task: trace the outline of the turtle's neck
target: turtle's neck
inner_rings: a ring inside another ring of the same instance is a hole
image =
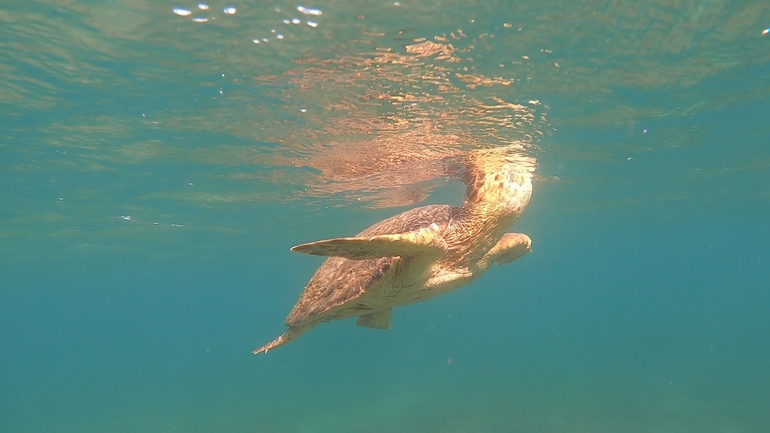
[[[466,179],[467,189],[462,205],[454,209],[450,226],[444,235],[450,249],[445,259],[457,263],[463,263],[467,266],[471,266],[488,252],[514,224],[528,203],[531,193],[531,182],[528,173],[517,171],[502,169],[495,171],[484,172],[480,170],[474,172]]]
[[[453,217],[444,237],[450,247],[445,259],[457,263],[463,263],[467,266],[471,266],[485,255],[487,251],[494,246],[515,221],[518,216],[498,215],[499,207],[489,203],[473,204],[464,203],[463,206],[453,208]]]

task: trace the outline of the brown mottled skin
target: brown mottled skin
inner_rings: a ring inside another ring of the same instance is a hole
[[[465,159],[462,178],[467,187],[462,206],[438,205],[425,206],[406,211],[375,224],[354,237],[333,239],[294,246],[292,251],[329,257],[315,273],[286,320],[287,331],[272,342],[255,350],[254,355],[288,343],[318,324],[332,320],[359,317],[357,325],[388,330],[393,307],[423,301],[463,286],[476,279],[495,262],[504,265],[530,252],[531,241],[525,234],[506,232],[524,210],[531,196],[531,165],[510,161],[498,152],[474,151]]]

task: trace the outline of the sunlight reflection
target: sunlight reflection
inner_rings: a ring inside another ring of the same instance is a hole
[[[278,75],[254,77],[259,85],[282,88],[281,99],[288,101],[310,101],[321,106],[312,112],[303,125],[294,124],[268,139],[281,145],[271,154],[255,159],[260,164],[313,169],[301,179],[305,187],[297,193],[301,197],[337,198],[344,203],[351,200],[362,201],[370,207],[389,207],[410,205],[424,200],[433,189],[457,178],[447,163],[473,149],[516,147],[530,157],[536,153],[538,141],[547,127],[546,110],[537,100],[508,101],[498,89],[514,84],[512,79],[481,73],[467,60],[474,50],[473,46],[463,45],[459,48],[448,42],[450,37],[456,41],[464,38],[465,32],[458,29],[449,36],[442,34],[429,38],[414,38],[414,43],[398,46],[388,46],[387,33],[378,34],[374,50],[341,52],[332,58],[307,58],[295,62],[297,68]]]

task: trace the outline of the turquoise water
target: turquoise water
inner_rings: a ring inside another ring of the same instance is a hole
[[[533,2],[247,2],[198,4],[135,1],[31,1],[0,5],[0,379],[0,431],[5,432],[765,432],[770,424],[770,227],[770,85],[770,4],[765,1]],[[396,309],[389,332],[356,327],[353,320],[325,323],[289,345],[255,357],[250,352],[281,334],[285,317],[322,259],[288,252],[292,245],[324,238],[351,235],[384,218],[417,205],[461,202],[464,187],[435,171],[436,161],[475,149],[517,144],[538,161],[532,202],[514,228],[531,236],[534,252],[505,267],[495,267],[471,285],[431,301]]]

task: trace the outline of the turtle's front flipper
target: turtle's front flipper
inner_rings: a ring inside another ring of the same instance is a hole
[[[433,261],[443,256],[447,250],[447,245],[443,238],[436,232],[437,227],[432,226],[410,232],[395,234],[390,234],[367,237],[350,237],[325,240],[298,245],[292,248],[291,251],[313,255],[333,257],[341,257],[353,260],[360,260],[375,259],[383,257],[396,257],[409,258],[419,256],[423,259]]]
[[[479,262],[479,267],[486,270],[494,261],[500,265],[509,263],[531,252],[531,240],[526,234],[518,233],[506,233],[498,242]]]

